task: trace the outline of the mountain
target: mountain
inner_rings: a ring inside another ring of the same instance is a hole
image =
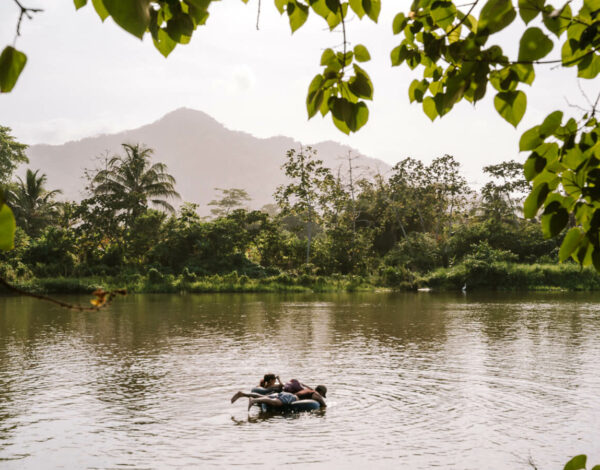
[[[95,158],[104,154],[122,153],[121,143],[141,143],[155,150],[153,161],[166,163],[169,171],[177,180],[176,188],[184,201],[199,203],[201,213],[208,214],[207,203],[217,196],[215,188],[244,188],[252,198],[250,206],[255,209],[273,201],[273,193],[276,187],[286,181],[281,169],[286,151],[292,148],[299,148],[300,142],[288,137],[280,136],[262,139],[243,132],[230,130],[205,113],[187,108],[181,108],[166,115],[157,121],[139,128],[108,135],[100,135],[66,143],[62,145],[32,145],[27,152],[31,168],[40,168],[48,177],[48,189],[61,188],[66,199],[82,199],[85,182],[83,172],[85,168],[94,168],[98,163]],[[391,167],[383,161],[363,156],[349,147],[329,141],[313,145],[325,165],[336,171],[344,163],[342,159],[352,150],[352,155],[358,157],[353,163],[361,168],[361,172],[385,172]]]

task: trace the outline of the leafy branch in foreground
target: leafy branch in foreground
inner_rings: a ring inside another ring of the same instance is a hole
[[[15,49],[14,44],[11,46],[6,46],[0,55],[0,93],[10,92],[14,87],[19,77],[25,66],[27,59],[26,55],[22,52]],[[18,0],[13,1],[20,10],[16,28],[15,41],[21,34],[21,25],[24,18],[33,19],[33,14],[44,11],[42,9],[26,7]]]
[[[87,306],[65,302],[48,296],[26,291],[10,284],[4,278],[0,277],[0,284],[6,289],[19,295],[34,298],[39,300],[46,301],[64,308],[81,312],[86,311],[98,311],[105,307],[109,306],[114,298],[119,295],[126,295],[127,291],[124,289],[119,289],[110,291],[106,291],[102,289],[97,289],[91,294],[95,297],[90,302],[92,306]]]
[[[585,470],[587,462],[587,455],[579,455],[574,457],[564,466],[564,470]],[[592,466],[591,470],[600,470],[600,465],[597,465],[593,467]]]

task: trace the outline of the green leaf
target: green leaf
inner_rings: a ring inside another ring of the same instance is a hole
[[[361,44],[359,44],[354,47],[354,53],[355,57],[358,62],[366,62],[370,60],[371,58],[369,52],[365,46]]]
[[[362,0],[349,0],[349,3],[351,8],[356,14],[359,18],[362,18],[366,13],[364,9],[362,4]]]
[[[600,58],[594,54],[590,54],[578,62],[578,72],[577,76],[581,78],[592,79],[596,77],[600,72]]]
[[[325,89],[323,93],[323,97],[321,105],[319,109],[319,111],[323,117],[330,111],[329,104],[329,99],[332,95],[333,93],[331,89]]]
[[[493,71],[489,74],[490,82],[498,91],[511,91],[516,89],[520,81],[517,72],[512,69],[512,67],[505,67],[499,70]]]
[[[96,12],[99,16],[101,18],[102,22],[109,16],[109,13],[104,5],[103,0],[92,0],[92,3]]]
[[[309,4],[313,11],[323,18],[327,20],[327,18],[331,13],[331,12],[326,3],[325,0],[309,0]],[[285,0],[285,6],[289,1],[291,0]]]
[[[569,67],[577,65],[579,61],[583,58],[586,53],[586,51],[582,49],[579,49],[579,44],[577,40],[572,38],[566,40],[563,44],[561,51],[562,66]]]
[[[540,126],[536,126],[524,132],[519,141],[519,150],[522,152],[526,150],[533,150],[540,146],[544,141],[540,135]]]
[[[74,2],[76,9],[77,10],[81,8],[87,4],[87,0],[74,0]]]
[[[193,33],[195,26],[192,19],[187,15],[183,13],[179,13],[167,21],[167,25],[165,29],[166,32],[171,39],[177,43],[188,43]]]
[[[534,68],[532,64],[515,64],[510,67],[517,75],[518,79],[522,82],[531,85],[535,78],[535,73]]]
[[[103,4],[110,15],[118,25],[133,35],[141,39],[149,26],[150,18],[150,0],[103,0]]]
[[[542,124],[539,129],[540,136],[543,138],[547,137],[553,134],[560,125],[562,120],[563,115],[563,111],[555,111],[548,115],[544,120]]]
[[[336,55],[332,48],[327,48],[322,54],[321,58],[320,65],[324,66],[328,66],[329,65],[334,61],[336,60]]]
[[[570,6],[567,4],[564,8],[559,16],[551,16],[554,11],[552,7],[548,5],[545,10],[543,14],[543,22],[546,27],[559,38],[562,34],[569,26],[571,22],[572,12]]]
[[[583,232],[579,227],[572,227],[567,233],[560,247],[559,254],[559,261],[562,262],[569,258],[578,246],[583,239],[585,234]]]
[[[527,181],[531,181],[545,169],[548,160],[534,152],[526,161],[523,168],[524,175]]]
[[[332,119],[336,127],[341,131],[347,135],[349,135],[351,131],[350,130],[347,125],[343,120],[337,118],[332,111]]]
[[[403,13],[398,13],[394,18],[392,26],[393,34],[396,35],[402,32],[402,31],[405,27],[408,21],[406,17]]]
[[[544,0],[518,0],[519,14],[525,23],[527,24],[534,19],[537,15],[543,11],[544,5]]]
[[[364,10],[367,15],[372,21],[377,22],[380,13],[381,7],[381,0],[362,0],[362,5]]]
[[[440,0],[434,2],[431,8],[430,13],[433,20],[437,25],[443,29],[445,29],[452,24],[455,18],[456,14],[456,8],[452,2],[446,1],[438,1]]]
[[[582,267],[589,266],[593,261],[593,253],[594,249],[587,239],[584,239],[576,250],[572,255],[573,259],[579,263]]]
[[[204,8],[199,8],[194,5],[190,5],[188,11],[188,15],[192,18],[193,22],[196,26],[205,24],[209,16],[209,12]],[[188,0],[191,1],[193,0]]]
[[[323,91],[321,87],[323,83],[323,79],[322,75],[318,74],[313,79],[309,87],[306,104],[308,113],[309,119],[313,117],[317,112],[320,108],[323,100],[324,95]]]
[[[538,27],[533,27],[527,29],[521,38],[520,43],[518,59],[520,61],[536,61],[546,56],[553,49],[553,43]]]
[[[0,250],[11,250],[14,246],[14,237],[16,229],[16,224],[12,210],[5,204],[1,204],[0,207]]]
[[[368,120],[368,108],[364,102],[353,103],[345,98],[333,97],[329,99],[329,107],[331,110],[335,125],[344,133],[355,132],[361,128]],[[340,124],[344,122],[344,126]]]
[[[432,121],[434,121],[437,116],[438,118],[438,113],[434,99],[429,96],[423,99],[423,109],[425,113],[430,119]]]
[[[463,21],[463,25],[464,25],[471,31],[476,31],[477,27],[477,21],[474,16],[469,14],[468,16],[467,16],[459,10],[457,10],[457,18],[461,21]]]
[[[350,111],[351,104],[347,99],[333,96],[328,99],[328,106],[331,112],[332,118],[334,123],[339,130],[346,134],[350,134],[350,129],[346,123],[346,120],[351,118],[351,109]]]
[[[308,17],[309,10],[307,6],[294,0],[291,0],[287,5],[287,11],[289,18],[290,26],[293,33],[305,23]]]
[[[355,112],[356,130],[357,131],[365,125],[368,121],[369,113],[367,105],[362,101],[355,104],[356,114]]]
[[[586,455],[579,455],[574,457],[564,466],[564,470],[585,470],[586,465],[587,457]]]
[[[401,44],[393,49],[391,52],[391,60],[392,66],[397,66],[401,65],[408,56],[409,52],[405,44]]]
[[[575,146],[562,155],[561,162],[568,168],[574,170],[580,165],[584,157],[579,147]]]
[[[341,23],[342,19],[346,17],[347,12],[348,8],[348,4],[344,2],[341,6],[342,12],[338,11],[335,13],[329,12],[326,18],[329,28],[332,31]]]
[[[541,219],[542,225],[542,230],[546,237],[548,238],[557,236],[567,225],[569,217],[568,211],[557,201],[553,201],[545,209]]]
[[[409,99],[411,103],[415,101],[419,102],[423,102],[424,96],[428,88],[429,82],[426,80],[422,80],[414,79],[409,87]]]
[[[330,12],[335,13],[333,14],[338,13],[338,12],[340,8],[340,0],[325,0],[326,5]]]
[[[527,218],[534,218],[542,205],[546,199],[550,191],[548,183],[541,183],[533,188],[531,192],[524,202],[524,216]]]
[[[0,92],[5,93],[10,92],[13,88],[17,81],[26,63],[27,59],[26,55],[10,46],[5,47],[5,48],[0,56]]]
[[[154,39],[153,37],[153,42],[156,48],[164,57],[168,57],[168,56],[176,46],[177,42],[173,40],[165,30],[160,27],[157,32],[157,37]]]
[[[477,26],[477,32],[484,34],[493,34],[507,27],[516,18],[516,13],[511,0],[488,0],[481,10]]]
[[[505,92],[501,92],[496,95],[494,99],[494,105],[499,114],[507,121],[515,127],[516,127],[521,120],[525,112],[527,104],[527,99],[525,93],[521,91],[507,91]]]
[[[352,103],[345,98],[333,97],[330,100],[330,107],[333,117],[338,120],[344,123],[349,132],[346,132],[341,128],[339,129],[348,134],[349,134],[350,128],[348,124],[349,121],[352,121],[353,112],[352,107]]]
[[[369,77],[365,71],[358,66],[359,65],[354,64],[354,68],[355,74],[348,82],[348,86],[351,92],[358,97],[369,99],[373,99],[373,85]]]
[[[276,7],[280,14],[282,14],[285,12],[288,1],[289,0],[275,0],[275,3]]]

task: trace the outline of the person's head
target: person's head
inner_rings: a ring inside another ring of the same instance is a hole
[[[276,378],[275,374],[269,373],[264,375],[263,379],[261,381],[261,386],[267,388],[273,385],[274,385]]]
[[[326,398],[327,388],[326,386],[322,385],[318,385],[315,389],[316,392],[319,393],[322,397]]]

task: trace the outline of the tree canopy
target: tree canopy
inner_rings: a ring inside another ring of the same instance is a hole
[[[0,185],[8,183],[11,179],[13,173],[20,163],[28,163],[28,159],[25,153],[27,145],[17,142],[11,134],[11,129],[0,125]]]
[[[17,177],[17,183],[12,190],[7,192],[7,202],[13,209],[16,220],[29,236],[33,236],[39,233],[49,222],[55,215],[57,207],[54,197],[63,192],[60,190],[52,190],[50,191],[45,188],[47,178],[45,174],[39,174],[40,170],[35,170],[27,169],[25,180]]]
[[[130,226],[139,215],[143,213],[149,204],[168,212],[175,212],[173,207],[167,199],[177,199],[181,197],[175,189],[175,179],[167,171],[167,166],[163,163],[152,163],[151,158],[153,150],[142,145],[122,144],[125,154],[124,156],[115,155],[106,162],[106,167],[100,170],[92,176],[90,188],[94,196],[108,196],[116,199],[118,210],[124,212],[126,221]]]
[[[489,90],[494,96],[494,105],[501,117],[516,127],[524,116],[527,106],[526,86],[534,85],[537,68],[551,65],[577,68],[577,77],[593,80],[600,72],[598,13],[600,9],[600,0],[586,0],[574,7],[569,0],[556,6],[545,0],[474,0],[465,4],[448,0],[413,0],[408,9],[397,13],[390,27],[400,43],[390,51],[391,66],[405,66],[421,75],[410,83],[408,94],[411,101],[422,105],[424,113],[432,120],[443,117],[460,101],[479,102]],[[551,113],[540,124],[522,134],[519,151],[530,152],[525,167],[525,175],[533,188],[525,201],[524,215],[534,218],[541,209],[545,234],[553,237],[565,228],[571,213],[577,222],[563,242],[561,260],[571,256],[583,264],[593,264],[600,270],[600,193],[598,189],[600,154],[597,143],[600,130],[595,115],[596,101],[583,116],[570,116],[561,110]],[[331,31],[340,31],[344,37],[340,46],[325,49],[320,60],[321,71],[315,75],[308,87],[306,106],[309,119],[320,112],[324,116],[330,115],[335,126],[345,133],[356,132],[368,122],[369,111],[367,102],[373,99],[374,86],[364,64],[370,61],[370,51],[360,43],[350,48],[350,20],[353,16],[378,22],[382,0],[274,0],[277,10],[287,17],[292,33],[303,26],[312,12],[324,20]],[[161,55],[168,56],[177,45],[188,43],[197,28],[207,23],[213,0],[91,0],[93,7],[102,20],[111,17],[119,26],[140,39],[148,32]],[[0,91],[7,92],[13,88],[26,62],[26,55],[11,46],[7,46],[0,57]],[[518,28],[519,46],[517,55],[513,57],[506,53],[508,39],[505,31],[511,25]],[[22,19],[38,11],[17,3],[21,10],[17,32]],[[85,7],[88,0],[73,0],[77,9]],[[548,56],[555,49],[560,51],[560,57]]]

